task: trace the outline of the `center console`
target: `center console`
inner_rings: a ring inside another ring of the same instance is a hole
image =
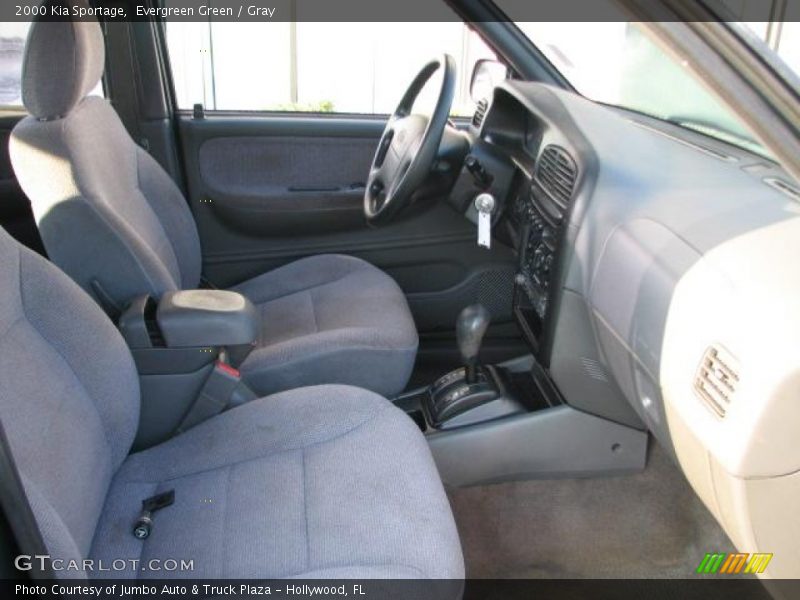
[[[251,351],[260,331],[261,321],[258,312],[250,301],[240,294],[222,290],[186,290],[167,293],[158,301],[148,295],[135,298],[119,318],[118,327],[132,353],[139,375],[142,400],[139,427],[133,449],[139,450],[158,444],[232,406],[248,401],[256,396],[242,381],[236,368]]]
[[[557,389],[541,364],[531,355],[496,365],[483,365],[477,360],[481,339],[488,323],[488,314],[478,305],[466,308],[460,315],[456,329],[464,366],[441,377],[431,385],[402,395],[392,401],[412,418],[425,435],[443,481],[448,485],[462,486],[532,478],[592,476],[639,471],[643,468],[647,449],[647,433],[576,409],[563,402]]]
[[[573,159],[564,149],[551,144],[543,150],[540,156],[532,179],[524,178],[514,203],[511,216],[519,233],[519,264],[516,276],[513,304],[515,316],[527,340],[537,357],[546,361],[543,350],[546,340],[555,294],[558,288],[557,275],[558,258],[571,200],[577,177],[577,167]]]
[[[593,476],[640,471],[644,466],[647,449],[647,432],[582,410],[564,401],[549,372],[562,291],[565,255],[572,240],[569,220],[580,216],[572,202],[579,185],[579,168],[561,136],[544,133],[540,121],[528,127],[524,121],[497,118],[484,131],[484,141],[478,142],[472,152],[484,158],[486,145],[506,149],[516,168],[509,180],[510,195],[500,192],[505,227],[498,232],[498,239],[517,248],[518,260],[512,301],[513,315],[532,353],[522,358],[497,365],[481,365],[477,358],[480,341],[489,319],[478,305],[464,309],[455,327],[464,366],[439,378],[429,386],[407,393],[394,400],[423,430],[442,478],[447,485],[460,486],[533,478]],[[469,210],[470,202],[459,204]],[[518,132],[528,132],[523,139]]]
[[[459,316],[456,326],[457,343],[465,366],[441,377],[428,387],[405,395],[395,400],[395,404],[402,408],[416,421],[423,431],[446,431],[528,412],[557,403],[558,399],[554,395],[548,399],[538,392],[532,377],[532,361],[530,357],[502,365],[481,365],[478,358],[482,340],[490,321],[489,313],[481,304],[466,307]]]
[[[441,377],[430,386],[413,391],[394,399],[394,404],[414,420],[425,435],[443,481],[448,485],[462,486],[531,478],[594,476],[615,473],[635,472],[643,469],[647,447],[647,433],[576,409],[565,403],[543,366],[531,355],[496,365],[483,365],[477,360],[481,339],[488,323],[488,315],[481,306],[469,306],[459,316],[456,331],[464,366]]]

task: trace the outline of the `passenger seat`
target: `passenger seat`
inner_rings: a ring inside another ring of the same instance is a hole
[[[140,413],[139,383],[132,357],[115,327],[86,293],[50,263],[19,245],[0,229],[0,414],[13,459],[49,555],[66,560],[140,560],[144,566],[152,559],[193,561],[192,571],[151,573],[132,568],[95,574],[99,577],[283,578],[463,578],[463,555],[451,511],[427,444],[414,423],[403,412],[372,392],[342,385],[324,385],[279,393],[228,411],[163,444],[129,456]],[[174,503],[153,514],[150,536],[140,540],[132,533],[146,498],[174,491]],[[93,573],[69,570],[54,573],[60,577],[93,577]]]

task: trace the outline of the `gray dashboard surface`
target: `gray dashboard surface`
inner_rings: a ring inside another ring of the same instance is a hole
[[[544,115],[547,128],[560,128],[567,139],[577,129],[581,141],[573,146],[579,154],[588,145],[590,156],[576,156],[577,162],[592,164],[591,176],[575,197],[587,196],[571,214],[569,243],[564,252],[563,296],[558,309],[550,372],[569,404],[619,421],[632,423],[621,407],[612,400],[620,394],[663,443],[670,444],[658,385],[662,346],[670,304],[676,284],[699,259],[723,242],[800,215],[800,203],[764,182],[770,178],[791,182],[788,176],[770,161],[710,138],[646,116],[611,109],[567,92],[534,83],[507,82],[501,88],[534,114]],[[741,315],[748,320],[759,315]]]

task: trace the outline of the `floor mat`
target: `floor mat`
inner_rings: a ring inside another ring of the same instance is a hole
[[[634,475],[594,479],[544,480],[517,482],[448,490],[461,537],[469,578],[658,578],[691,577],[706,552],[735,550],[733,545],[694,493],[680,471],[657,445],[651,445],[646,471]]]

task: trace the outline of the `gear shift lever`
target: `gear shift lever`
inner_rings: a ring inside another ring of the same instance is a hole
[[[457,343],[466,367],[466,383],[471,384],[476,383],[477,379],[478,356],[483,338],[490,322],[490,315],[486,308],[480,304],[476,304],[467,307],[459,315],[456,326]]]
[[[444,375],[434,382],[426,391],[426,401],[430,423],[437,428],[457,427],[469,422],[488,419],[487,415],[503,415],[518,411],[518,406],[508,400],[498,369],[488,364],[479,370],[479,353],[484,336],[490,323],[490,314],[484,306],[476,304],[464,309],[459,315],[456,325],[457,343],[465,365],[463,369],[458,369]]]

